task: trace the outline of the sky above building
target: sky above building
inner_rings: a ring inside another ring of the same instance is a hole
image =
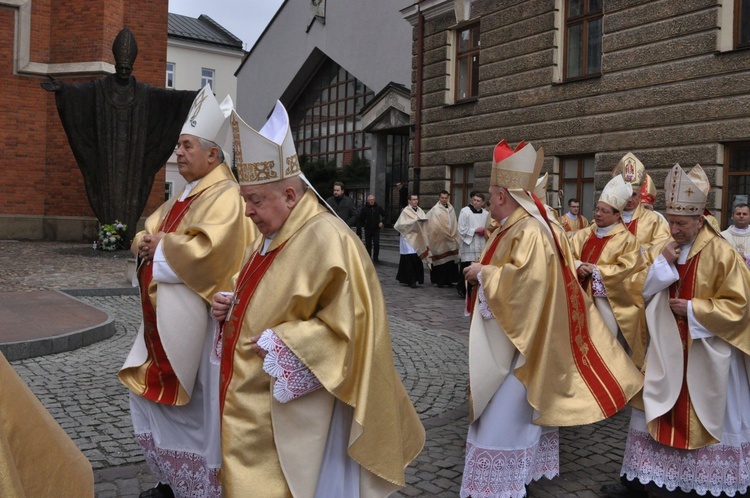
[[[261,34],[284,0],[169,0],[169,12],[196,18],[203,14],[207,15],[243,41],[245,50],[249,50]]]

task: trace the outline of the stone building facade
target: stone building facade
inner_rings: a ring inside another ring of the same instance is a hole
[[[133,72],[136,80],[163,87],[167,37],[167,3],[148,0],[94,0],[83,2],[44,0],[0,0],[0,142],[0,155],[3,173],[0,177],[0,239],[36,239],[90,241],[96,237],[97,222],[88,203],[82,177],[69,146],[56,109],[54,94],[45,91],[40,85],[49,75],[66,82],[82,82],[100,78],[115,71],[111,48],[114,38],[123,27],[129,27],[135,35],[139,46],[139,54]],[[146,211],[151,212],[164,200],[164,175],[162,171],[157,176]]]
[[[401,11],[413,27],[413,64],[412,117],[418,142],[411,145],[420,155],[412,158],[412,178],[417,178],[426,203],[442,189],[451,190],[457,206],[471,189],[488,190],[493,146],[503,137],[514,145],[522,139],[546,150],[544,168],[551,176],[548,203],[556,207],[573,197],[581,198],[584,216],[590,217],[594,202],[620,158],[630,150],[641,159],[659,189],[656,208],[664,209],[663,184],[667,172],[676,162],[687,168],[699,162],[706,170],[712,185],[708,206],[726,227],[732,204],[747,200],[750,188],[750,49],[750,13],[734,0],[463,0],[423,0]]]

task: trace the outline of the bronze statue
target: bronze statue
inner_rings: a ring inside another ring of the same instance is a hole
[[[147,202],[156,173],[164,166],[173,151],[183,124],[197,92],[168,90],[137,82],[131,74],[138,50],[134,34],[125,27],[117,36],[112,46],[116,72],[98,80],[81,84],[67,84],[54,79],[41,84],[44,89],[55,92],[58,111],[76,161],[82,173],[89,202],[100,223],[109,224],[117,220],[127,225],[128,242],[134,236],[137,223]]]

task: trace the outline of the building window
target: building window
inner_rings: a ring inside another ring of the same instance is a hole
[[[478,23],[456,30],[455,79],[455,102],[474,98],[478,97],[479,73],[480,31],[479,23]]]
[[[468,205],[470,199],[469,194],[474,188],[474,166],[470,164],[468,165],[457,165],[451,167],[451,185],[450,189],[451,197],[451,203],[456,207],[457,211],[464,206]]]
[[[602,23],[603,17],[602,0],[565,0],[565,72],[564,79],[569,80],[601,75],[602,39]]]
[[[562,159],[562,166],[561,170],[562,174],[563,202],[560,208],[563,215],[567,210],[568,200],[575,198],[580,201],[580,213],[589,220],[592,218],[594,206],[594,183],[595,161],[594,156],[578,156],[576,157],[567,157]]]
[[[167,62],[166,69],[166,80],[165,87],[171,89],[175,89],[175,64],[171,62]]]
[[[165,182],[165,191],[164,200],[166,201],[170,199],[173,195],[173,183],[171,182]]]
[[[723,198],[726,199],[724,208],[722,214],[722,227],[726,227],[730,221],[733,209],[736,204],[743,203],[747,204],[750,197],[750,143],[743,143],[741,144],[734,144],[725,148],[726,155],[724,173],[725,171]]]
[[[200,88],[203,88],[205,85],[210,84],[213,91],[216,92],[215,81],[215,69],[202,68],[201,73],[201,81]]]
[[[735,0],[735,20],[734,25],[735,48],[746,48],[750,47],[750,0]]]
[[[370,135],[362,130],[359,113],[375,94],[368,87],[330,59],[318,71],[300,97],[290,108],[289,112],[292,131],[298,154],[308,162],[333,161],[339,167],[350,164],[355,157],[371,161]]]

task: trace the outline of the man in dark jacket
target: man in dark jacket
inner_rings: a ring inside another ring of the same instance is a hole
[[[376,203],[374,195],[369,195],[366,202],[361,211],[358,218],[358,227],[364,227],[365,235],[365,243],[367,251],[374,262],[378,262],[379,248],[380,230],[383,226],[383,220],[385,216],[385,212],[383,208]]]
[[[344,194],[344,187],[343,183],[338,181],[334,183],[333,192],[333,196],[328,198],[327,202],[340,218],[350,227],[354,226],[357,221],[357,212],[353,200]]]

